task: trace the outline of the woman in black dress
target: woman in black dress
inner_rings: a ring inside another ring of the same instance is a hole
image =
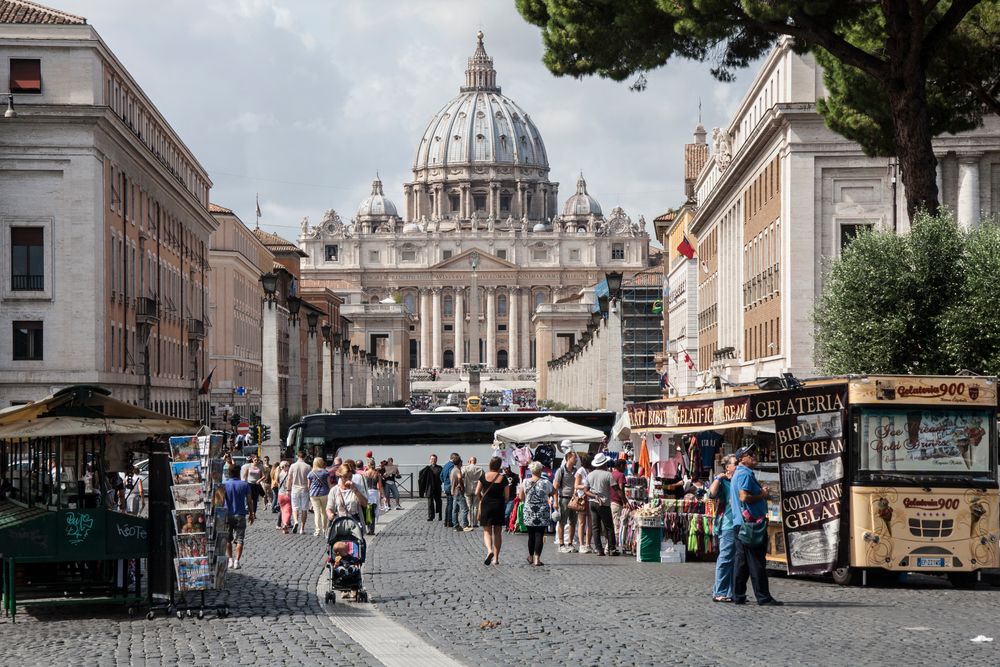
[[[483,563],[488,565],[492,562],[499,564],[499,557],[502,544],[502,536],[504,525],[504,512],[506,503],[510,493],[510,489],[506,478],[501,472],[501,458],[495,457],[490,460],[489,470],[477,483],[476,494],[480,499],[480,524],[484,530],[484,542],[488,553]]]

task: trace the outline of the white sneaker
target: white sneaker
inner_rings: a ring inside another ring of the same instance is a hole
[[[584,554],[590,553],[590,548],[587,546],[581,546],[579,549],[579,553]]]
[[[240,561],[235,559],[232,569],[236,570],[241,569]]]
[[[228,567],[229,569],[233,569],[234,565],[234,560],[233,558],[229,558],[228,561]]]

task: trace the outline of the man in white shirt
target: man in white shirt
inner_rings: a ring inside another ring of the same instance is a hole
[[[294,526],[293,532],[305,533],[309,503],[309,487],[308,476],[311,470],[311,466],[305,462],[305,451],[299,451],[297,460],[289,469],[288,483],[291,491],[291,500]]]

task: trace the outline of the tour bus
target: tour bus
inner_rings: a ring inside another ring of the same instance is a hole
[[[455,412],[451,413],[421,412],[413,413],[405,408],[356,408],[339,410],[335,413],[308,415],[291,426],[286,439],[286,457],[300,450],[305,450],[310,457],[321,456],[331,463],[334,457],[361,459],[370,449],[379,461],[392,456],[403,473],[414,472],[425,465],[430,454],[437,454],[442,465],[451,452],[457,452],[464,458],[476,456],[480,465],[485,466],[493,454],[494,435],[497,430],[530,421],[541,416],[556,415],[578,424],[599,430],[609,435],[615,420],[615,413],[607,411],[527,412]]]
[[[481,412],[482,410],[481,400],[479,396],[469,396],[466,400],[466,412]]]
[[[752,443],[758,450],[758,480],[771,488],[767,565],[794,574],[830,573],[843,586],[865,580],[870,570],[944,574],[957,586],[974,585],[980,570],[1000,567],[997,460],[997,378],[970,376],[852,376],[799,381],[788,375],[783,378],[760,378],[755,385],[731,386],[725,393],[701,394],[628,406],[633,432],[653,431],[685,438],[711,430],[723,437],[723,454]]]

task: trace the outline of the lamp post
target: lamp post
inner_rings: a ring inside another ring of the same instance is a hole
[[[264,295],[261,316],[261,365],[261,422],[271,426],[275,438],[278,433],[283,402],[280,393],[278,347],[278,309],[275,305],[279,276],[273,272],[268,272],[261,275],[259,279]],[[273,440],[269,439],[261,444],[263,453],[277,460],[278,447],[269,443]]]

